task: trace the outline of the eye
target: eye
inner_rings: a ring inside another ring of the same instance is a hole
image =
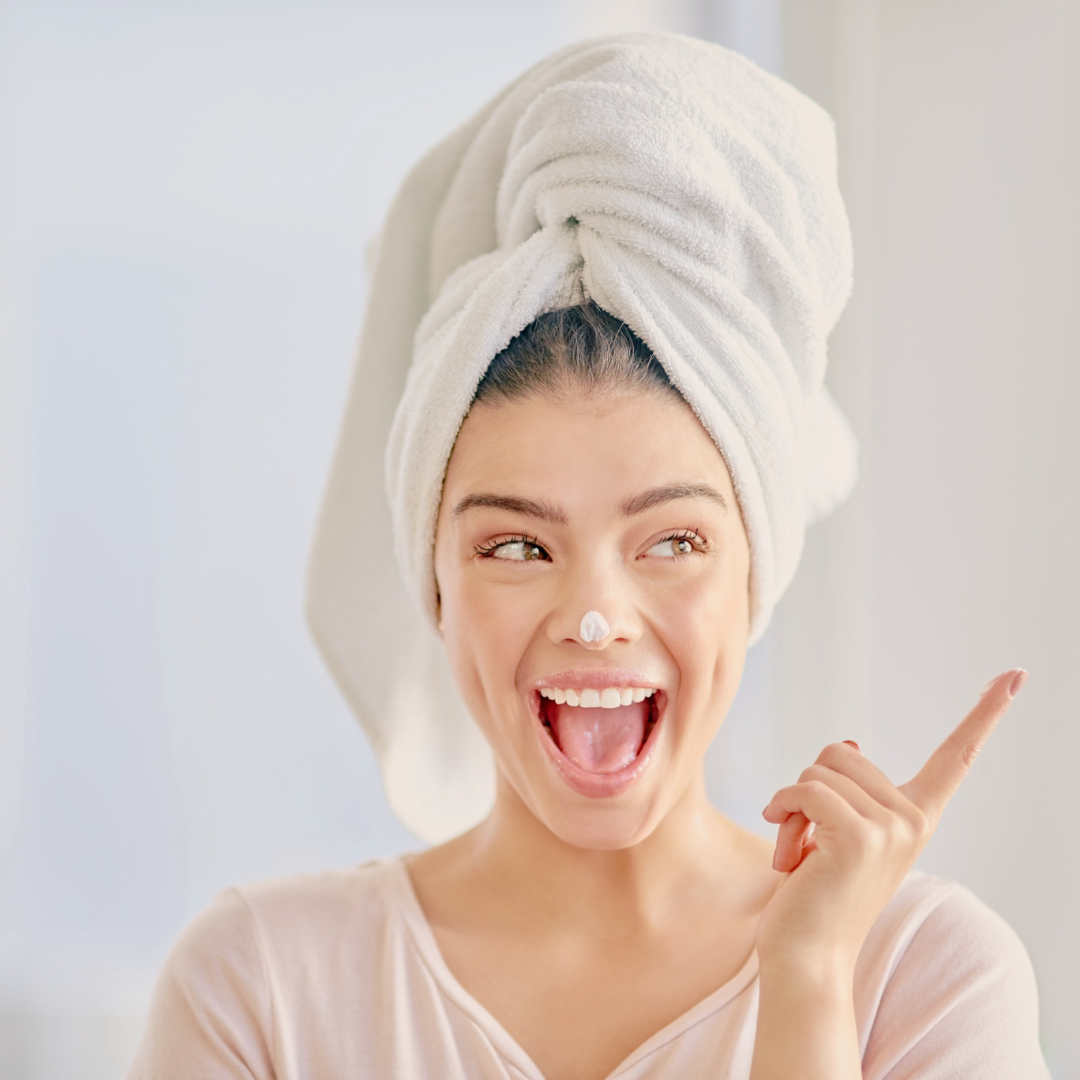
[[[691,532],[684,532],[668,536],[652,545],[645,553],[649,557],[672,558],[684,557],[704,550],[704,544],[700,537]]]
[[[550,561],[550,557],[546,551],[530,537],[518,537],[498,541],[479,546],[475,549],[478,556],[482,557],[507,561]]]

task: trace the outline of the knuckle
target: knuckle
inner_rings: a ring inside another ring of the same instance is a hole
[[[890,816],[888,828],[890,846],[895,849],[909,851],[914,848],[921,848],[929,838],[932,830],[929,820],[919,808],[912,806],[909,812],[896,813]]]
[[[982,742],[967,744],[962,750],[960,754],[960,761],[965,772],[972,767],[982,748]]]
[[[862,855],[873,855],[883,847],[883,836],[880,830],[874,827],[869,823],[862,819],[852,824],[851,833],[851,838],[854,845]]]
[[[903,849],[909,847],[913,838],[913,830],[910,822],[898,815],[890,815],[885,830],[887,846],[894,849]]]
[[[826,767],[819,763],[816,763],[804,769],[800,776],[800,782],[805,784],[813,782],[823,782],[828,771]]]
[[[817,763],[827,765],[831,765],[843,761],[846,753],[850,752],[850,748],[841,743],[831,743],[826,746],[818,756]]]
[[[934,825],[928,814],[917,806],[913,806],[911,815],[909,819],[913,837],[916,841],[922,844],[928,841],[934,830]]]
[[[888,846],[892,838],[891,827],[891,822],[884,823],[863,819],[862,828],[865,844],[875,849],[882,849]]]

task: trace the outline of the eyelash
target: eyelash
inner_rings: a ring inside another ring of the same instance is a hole
[[[483,544],[474,546],[474,551],[477,556],[483,558],[492,558],[495,550],[508,544],[519,543],[540,548],[547,555],[546,550],[538,542],[536,537],[528,534],[512,534],[512,535],[500,537],[490,540]]]
[[[655,541],[653,545],[685,539],[692,542],[695,546],[697,553],[703,553],[709,550],[708,540],[694,529],[683,529],[668,534]],[[685,558],[689,555],[677,555],[672,558]]]
[[[537,547],[551,558],[534,535],[526,534],[513,534],[513,535],[495,538],[474,547],[475,554],[481,558],[493,558],[496,550],[508,544],[519,543]],[[666,534],[651,545],[680,540],[692,541],[698,554],[708,551],[709,546],[708,541],[694,529],[682,529]],[[677,554],[671,557],[678,559],[689,557],[688,554]]]

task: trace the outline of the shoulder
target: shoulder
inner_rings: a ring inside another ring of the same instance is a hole
[[[344,969],[361,976],[375,961],[373,950],[384,936],[393,901],[389,885],[395,865],[387,861],[349,869],[299,875],[228,889],[221,893],[185,927],[174,944],[160,972],[133,1077],[172,1077],[171,1063],[182,1063],[178,1075],[201,1075],[199,1068],[214,1068],[213,1075],[273,1076],[274,1044],[295,1019],[297,999],[325,1007],[326,988],[335,985]]]
[[[876,977],[884,994],[902,974],[906,982],[918,977],[939,982],[939,976],[954,987],[963,981],[1005,978],[1031,991],[1034,1002],[1034,976],[1028,954],[1017,934],[1004,919],[962,885],[920,872],[910,874],[876,923],[864,950],[868,968],[865,975],[872,981]]]
[[[909,952],[928,961],[932,956],[938,965],[952,971],[954,978],[984,978],[995,973],[1020,980],[1035,993],[1034,975],[1027,952],[1018,935],[1004,919],[962,885],[952,884],[951,889],[926,916],[913,940]]]
[[[1038,997],[1032,965],[1022,942],[1006,921],[961,885],[920,873],[911,873],[877,922],[860,957],[856,994],[863,1045],[865,1076],[890,1078],[977,1075],[981,1077],[1042,1078],[1047,1076],[1038,1045]]]
[[[310,943],[312,933],[328,932],[338,935],[344,930],[360,931],[370,929],[388,915],[392,902],[392,883],[398,860],[385,860],[349,868],[294,875],[237,887],[229,891],[244,911],[265,946],[270,940],[282,941],[297,933]]]
[[[250,972],[255,954],[279,952],[294,942],[309,950],[322,936],[341,942],[344,935],[377,932],[390,909],[388,881],[393,869],[390,862],[375,862],[352,868],[294,875],[225,889],[183,929],[169,956],[169,964],[182,970],[202,964],[219,967],[230,961]]]

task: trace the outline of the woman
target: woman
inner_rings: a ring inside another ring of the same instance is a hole
[[[897,788],[850,743],[831,745],[763,811],[779,827],[775,846],[739,829],[707,804],[702,759],[736,692],[745,656],[796,568],[806,522],[843,498],[854,479],[854,441],[823,388],[825,341],[850,289],[850,250],[828,117],[794,90],[719,47],[669,35],[630,35],[571,46],[532,69],[426,158],[406,180],[379,243],[361,357],[313,556],[310,613],[323,654],[373,737],[393,807],[421,836],[446,842],[408,858],[223,893],[181,938],[164,969],[133,1077],[520,1077],[572,1080],[661,1077],[846,1078],[1043,1077],[1031,965],[1012,931],[962,888],[910,871],[951,795],[1026,676],[1020,668],[1000,675],[912,781]]]

